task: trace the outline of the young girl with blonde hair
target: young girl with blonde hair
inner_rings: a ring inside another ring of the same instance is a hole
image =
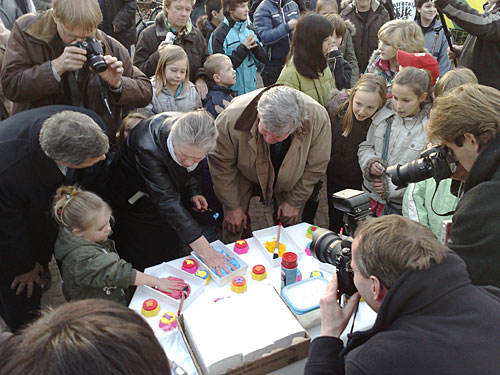
[[[378,34],[379,44],[378,49],[374,51],[365,72],[375,73],[382,76],[386,81],[389,92],[393,78],[400,69],[397,58],[397,51],[401,50],[405,52],[412,53],[425,52],[425,39],[419,26],[414,22],[407,20],[396,19],[386,23],[379,29]]]
[[[431,229],[438,239],[440,239],[444,220],[452,219],[452,215],[441,215],[455,210],[458,200],[457,196],[452,194],[452,178],[442,179],[437,186],[435,178],[430,178],[419,182],[409,184],[405,192],[403,203],[403,215],[410,219],[421,223]],[[478,84],[477,78],[471,70],[465,67],[461,67],[456,69],[450,70],[438,81],[434,88],[434,100],[441,96],[464,84]]]
[[[365,141],[360,144],[358,152],[359,164],[363,173],[363,190],[370,194],[372,201],[371,207],[376,216],[393,213],[401,214],[402,200],[405,189],[396,190],[396,186],[390,181],[390,177],[386,173],[386,168],[391,165],[402,164],[418,158],[427,145],[428,141],[425,127],[427,123],[431,106],[432,77],[427,70],[410,67],[406,67],[395,76],[392,88],[392,98],[373,118]]]
[[[127,303],[124,289],[132,285],[147,285],[169,293],[183,287],[172,281],[148,275],[134,269],[131,264],[121,259],[115,249],[114,241],[108,238],[111,233],[112,220],[111,209],[107,203],[94,193],[83,190],[76,186],[63,186],[58,188],[53,202],[52,213],[60,228],[55,245],[55,257],[62,264],[63,294],[67,300],[94,298],[108,299],[123,304]]]
[[[201,100],[197,92],[194,84],[189,81],[189,63],[187,54],[182,47],[175,45],[169,45],[161,48],[158,64],[156,70],[155,75],[151,80],[153,88],[153,94],[152,101],[145,109],[150,111],[155,114],[168,111],[179,112],[188,112],[202,107]]]
[[[361,170],[358,163],[357,151],[360,143],[365,140],[372,117],[386,102],[386,93],[385,80],[380,76],[366,72],[360,79],[354,87],[350,90],[339,92],[327,103],[326,107],[329,112],[332,130],[332,141],[331,156],[327,171],[327,189],[329,220],[329,229],[338,233],[343,224],[343,213],[333,206],[332,194],[347,188],[360,190],[363,180]]]

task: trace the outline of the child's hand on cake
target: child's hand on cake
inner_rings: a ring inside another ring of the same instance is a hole
[[[184,286],[183,284],[176,280],[170,280],[167,278],[160,278],[158,279],[158,283],[155,288],[168,293],[172,293],[177,290],[181,290]]]

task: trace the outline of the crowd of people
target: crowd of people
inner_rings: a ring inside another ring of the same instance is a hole
[[[274,206],[273,220],[287,226],[302,221],[314,223],[321,189],[328,191],[329,229],[338,233],[343,231],[343,213],[334,207],[332,195],[346,188],[364,191],[369,197],[372,217],[354,233],[351,264],[358,293],[340,306],[335,275],[321,299],[322,334],[312,342],[306,374],[436,373],[472,372],[478,362],[492,374],[497,352],[500,304],[499,202],[500,82],[500,6],[489,0],[482,14],[458,0],[415,0],[415,19],[400,19],[391,1],[365,0],[252,0],[165,0],[153,23],[136,35],[136,0],[4,0],[0,2],[0,209],[0,315],[13,335],[0,342],[0,374],[70,373],[64,356],[79,352],[78,366],[84,369],[87,356],[95,356],[95,345],[111,345],[99,334],[101,313],[103,322],[120,315],[113,328],[131,331],[119,337],[129,352],[154,336],[150,328],[134,341],[133,334],[143,324],[115,302],[126,306],[131,285],[147,285],[170,293],[181,285],[142,273],[148,267],[180,257],[184,245],[195,251],[214,272],[220,275],[234,268],[227,257],[209,246],[217,238],[226,243],[251,236],[250,198],[258,196],[264,205]],[[453,167],[451,176],[412,182],[407,188],[395,185],[386,169],[415,160],[430,145],[441,146]],[[48,264],[54,255],[61,273],[66,301],[98,298],[93,307],[76,301],[39,317],[42,294],[51,283]],[[340,338],[361,296],[378,315],[373,329],[351,335],[345,347]],[[438,9],[469,34],[463,46],[454,45],[441,22]],[[47,357],[60,359],[34,370],[35,362],[23,361],[11,349],[17,345],[26,356],[39,348]],[[162,357],[150,373],[162,371],[170,365],[154,341],[146,351]],[[449,243],[439,244],[444,220],[452,218]],[[91,344],[85,348],[73,348],[71,329]],[[85,330],[67,317],[73,313],[88,321]],[[88,369],[81,373],[124,373],[119,370]],[[141,351],[115,365],[125,368]],[[453,347],[453,357],[442,351]],[[109,362],[106,352],[98,360]],[[451,322],[446,319],[462,309]]]

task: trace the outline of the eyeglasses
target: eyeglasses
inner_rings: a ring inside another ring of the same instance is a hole
[[[96,30],[97,29],[94,29],[90,32],[86,33],[83,35],[77,35],[73,34],[74,30],[70,31],[61,21],[57,20],[56,21],[60,29],[63,32],[66,39],[75,41],[78,40],[84,40],[95,36]]]

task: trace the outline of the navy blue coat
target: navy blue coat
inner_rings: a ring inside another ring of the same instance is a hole
[[[384,299],[373,327],[365,331],[357,331],[348,335],[349,340],[344,350],[342,340],[335,337],[319,336],[312,341],[304,375],[339,375],[343,374],[356,375],[374,375],[397,374],[413,375],[428,374],[496,374],[498,370],[498,358],[500,354],[500,321],[498,317],[500,313],[499,289],[493,288],[477,287],[471,284],[463,262],[455,253],[451,252],[440,264],[431,263],[431,267],[426,270],[406,270],[392,285]]]
[[[43,122],[51,116],[64,110],[70,110],[83,113],[91,117],[106,132],[105,124],[95,112],[77,107],[59,105],[42,107],[22,112],[0,122],[0,269],[0,283],[8,286],[15,276],[31,271],[37,262],[46,266],[51,258],[58,229],[50,213],[51,201],[57,188],[65,183],[65,177],[53,160],[46,156],[40,146],[39,135]],[[99,192],[104,190],[106,174],[106,162],[102,161],[91,167],[75,171],[75,182],[88,189]]]
[[[293,19],[298,19],[300,15],[299,7],[295,1],[291,0],[284,0],[282,4],[279,0],[263,0],[256,9],[254,16],[254,26],[268,52],[268,59],[284,64],[288,53],[290,49],[293,31],[289,27],[287,23]]]
[[[210,112],[215,119],[222,111],[232,100],[236,95],[237,97],[237,92],[227,87],[218,85],[214,85],[207,95],[203,103],[204,108],[209,112]]]

